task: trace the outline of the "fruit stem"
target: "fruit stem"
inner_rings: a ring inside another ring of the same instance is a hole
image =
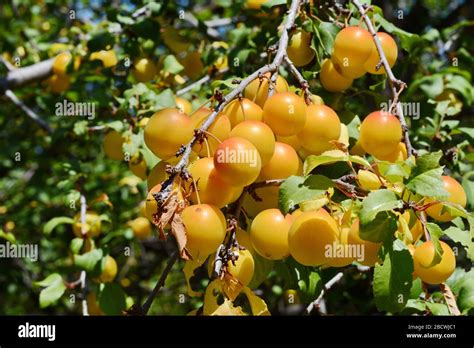
[[[191,178],[193,183],[194,189],[196,193],[196,196],[198,204],[200,205],[201,203],[199,194],[196,182],[194,178],[194,177],[191,176]]]
[[[426,241],[430,241],[431,240],[431,236],[426,226],[426,224],[427,222],[425,213],[423,211],[421,212],[420,213],[420,220],[422,224],[423,229]]]

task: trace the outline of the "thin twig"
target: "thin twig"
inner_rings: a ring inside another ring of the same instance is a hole
[[[34,121],[44,130],[49,133],[52,133],[52,129],[47,122],[43,119],[25,104],[16,96],[12,90],[8,89],[4,91],[4,93],[7,98],[24,111],[26,115]]]
[[[284,59],[285,62],[293,76],[295,77],[300,85],[301,89],[303,90],[305,101],[308,105],[312,103],[311,97],[312,95],[309,89],[309,84],[307,81],[289,58],[288,56],[285,56]]]
[[[377,35],[376,31],[370,19],[367,15],[366,7],[359,2],[359,0],[351,0],[354,5],[356,6],[362,17],[368,29],[372,36],[381,60],[387,74],[393,99],[392,103],[396,105],[397,112],[396,112],[402,127],[404,136],[404,140],[407,150],[408,156],[412,155],[416,156],[416,152],[413,148],[408,133],[408,129],[401,104],[399,100],[399,90],[402,90],[406,85],[404,82],[396,78],[393,73],[383,50],[380,40]]]
[[[51,134],[52,130],[47,122],[45,121],[37,114],[25,104],[15,95],[13,91],[9,89],[5,89],[4,92],[5,96],[9,99],[16,105],[22,109],[26,114],[29,117],[39,124],[41,128]],[[0,62],[6,67],[9,72],[15,70],[15,67],[7,60],[0,56]]]
[[[317,298],[307,306],[306,311],[308,314],[312,312],[313,309],[318,307],[320,302],[321,302],[326,292],[330,290],[332,286],[333,286],[340,281],[343,277],[343,273],[339,272],[323,286],[323,288],[321,292]]]
[[[87,288],[86,279],[87,275],[85,271],[83,270],[80,275],[80,281],[82,296],[82,308],[83,316],[89,316],[88,310],[87,297]],[[86,219],[87,205],[85,196],[81,193],[80,200],[80,205],[81,209],[80,210],[81,231],[82,237],[86,237],[87,233],[86,226]]]
[[[176,90],[176,95],[179,96],[183,95],[190,91],[197,86],[199,86],[211,80],[211,75],[207,75],[195,81],[189,85],[177,91]],[[224,73],[228,71],[230,69],[227,67],[217,71],[218,74]]]
[[[189,12],[185,12],[183,18],[184,16],[183,20],[187,22],[197,29],[199,26],[199,20],[191,13]],[[207,26],[205,22],[203,22],[207,29],[206,30],[206,34],[210,37],[214,39],[221,39],[222,35],[213,27]]]
[[[177,260],[179,255],[179,251],[175,251],[171,256],[168,261],[168,262],[159,279],[154,288],[143,305],[142,307],[142,311],[145,316],[148,312],[152,304],[154,299],[163,285],[164,285],[166,279],[173,266]]]

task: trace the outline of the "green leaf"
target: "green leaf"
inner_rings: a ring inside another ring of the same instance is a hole
[[[397,198],[394,192],[386,189],[379,190],[373,191],[363,200],[362,209],[360,213],[360,220],[361,224],[366,224],[374,220],[377,215],[381,212],[390,211],[396,208],[400,208],[403,206],[403,202]]]
[[[397,27],[393,24],[389,22],[380,14],[376,13],[374,16],[375,20],[389,33],[397,35],[400,39],[402,48],[409,52],[413,51],[413,50],[419,46],[422,41],[423,43],[423,38],[418,35],[407,32]]]
[[[174,55],[169,55],[164,59],[163,66],[163,70],[172,74],[176,74],[183,70],[184,68],[178,61]]]
[[[329,164],[341,161],[348,161],[350,156],[346,155],[342,155],[341,153],[341,156],[335,156],[321,155],[315,156],[317,155],[311,155],[306,158],[304,164],[304,175],[308,175],[310,173],[316,168],[321,165],[325,164]]]
[[[450,81],[446,83],[445,88],[454,90],[460,93],[464,98],[469,105],[473,103],[474,97],[474,89],[471,82],[462,76],[458,75],[450,75],[446,78]]]
[[[422,282],[420,278],[417,278],[413,280],[412,286],[410,292],[410,298],[414,299],[418,299],[421,294],[423,291]]]
[[[362,165],[366,167],[371,167],[371,165],[365,158],[355,155],[350,155],[349,157],[349,161]]]
[[[297,176],[291,176],[281,184],[279,194],[279,205],[282,211],[286,213],[293,209],[296,205],[306,201],[310,201],[316,199],[324,197],[328,189],[333,186],[332,181],[327,177],[320,175],[312,175],[306,178]]]
[[[101,289],[98,300],[99,300],[99,305],[103,312],[107,315],[120,315],[125,308],[126,310],[126,295],[118,284],[110,283],[101,286]]]
[[[124,156],[124,158],[128,161],[138,155],[140,149],[143,143],[143,137],[137,134],[132,133],[130,137],[131,141],[122,143],[122,149]]]
[[[80,238],[73,238],[75,239],[71,240],[70,246],[70,250],[76,255],[79,253],[84,243],[84,239]]]
[[[157,95],[154,100],[155,104],[154,103],[154,108],[155,110],[159,110],[165,108],[176,107],[175,99],[173,91],[170,89],[165,89],[165,90]]]
[[[131,17],[125,16],[118,14],[117,17],[117,21],[123,24],[127,25],[131,25],[135,23],[135,22]]]
[[[83,135],[87,133],[88,131],[88,121],[83,120],[81,121],[75,122],[73,132],[77,135]]]
[[[431,241],[433,242],[435,248],[435,252],[433,260],[427,268],[433,267],[434,266],[438,264],[441,260],[443,252],[443,250],[440,244],[439,239],[443,234],[443,232],[441,228],[436,224],[432,223],[427,223],[426,226],[431,237]]]
[[[468,213],[463,207],[458,204],[453,203],[445,201],[440,203],[442,206],[441,214],[445,213],[446,212],[451,216],[468,218],[469,214]]]
[[[14,234],[10,232],[4,232],[1,228],[0,231],[0,238],[2,238],[13,244],[15,244],[17,243],[16,238]]]
[[[447,197],[448,193],[443,187],[443,180],[441,177],[443,174],[443,168],[439,166],[439,161],[442,155],[441,151],[439,151],[420,156],[417,160],[415,168],[413,168],[410,178],[406,184],[406,188],[417,194],[430,197]]]
[[[320,44],[322,45],[325,52],[326,56],[330,56],[332,53],[335,37],[340,30],[340,28],[331,22],[322,22],[317,26],[317,30],[321,39]]]
[[[423,155],[418,158],[414,169],[413,170],[412,177],[415,177],[419,175],[432,169],[435,169],[440,168],[439,162],[442,156],[442,152],[440,151],[436,151],[438,152],[427,153]]]
[[[322,283],[321,277],[319,273],[313,271],[302,277],[298,282],[298,289],[302,292],[304,297],[303,300],[307,300],[309,301],[314,300],[316,295],[321,291]]]
[[[461,109],[460,105],[456,105],[454,106],[450,105],[452,104],[450,100],[442,100],[444,101],[437,102],[436,105],[435,109],[436,113],[442,116],[452,116],[458,114],[461,110]],[[449,121],[443,121],[443,126],[447,125]],[[454,128],[453,126],[451,129]]]
[[[469,207],[474,208],[474,181],[469,179],[474,178],[474,171],[472,171],[465,174],[464,175],[462,179],[462,185],[466,193],[467,199],[467,207]]]
[[[375,219],[365,224],[361,223],[359,231],[361,239],[377,243],[385,241],[392,236],[397,229],[398,228],[396,215],[391,212],[380,212],[375,218]]]
[[[409,299],[405,307],[404,311],[405,313],[405,310],[409,310],[411,309],[420,312],[422,312],[426,310],[426,302],[420,299]]]
[[[359,139],[359,129],[361,122],[359,116],[355,116],[350,122],[347,126],[350,138],[355,139]]]
[[[95,249],[91,251],[80,255],[75,255],[74,260],[75,265],[82,269],[83,269],[89,272],[94,270],[94,269],[100,260],[102,259],[103,253],[102,249]]]
[[[374,272],[373,287],[374,298],[378,310],[394,313],[401,311],[405,306],[410,296],[410,291],[412,284],[413,261],[410,253],[404,244],[400,240],[396,240],[390,251],[386,254],[382,265],[376,264]]]
[[[152,14],[155,16],[159,15],[161,11],[164,7],[162,3],[157,2],[153,1],[147,3],[147,7],[151,10]]]
[[[403,182],[403,178],[407,178],[410,176],[411,168],[407,164],[403,163],[399,163],[379,162],[378,165],[381,175],[388,180],[393,183],[398,182]]]
[[[63,217],[56,217],[52,219],[45,224],[43,228],[43,234],[44,232],[47,236],[48,235],[58,226],[62,224],[73,224],[75,220],[69,217],[61,216]]]
[[[285,0],[267,0],[261,5],[261,9],[265,11],[269,10],[270,9],[275,6],[285,5],[287,1]]]
[[[457,268],[451,277],[447,281],[448,286],[451,288],[457,299],[457,303],[460,310],[464,314],[470,309],[474,308],[474,268],[467,272],[459,268]]]
[[[58,299],[65,293],[66,287],[60,274],[55,273],[48,276],[48,277],[43,280],[35,283],[36,286],[46,287],[40,293],[39,300],[41,308],[45,308],[57,302]]]
[[[472,139],[474,139],[474,128],[460,127],[459,126],[458,130],[466,134]]]
[[[108,123],[107,122],[107,127],[111,128],[120,133],[122,132],[124,127],[124,123],[121,121],[113,121]]]
[[[447,305],[440,303],[435,303],[427,301],[428,302],[425,302],[428,309],[433,315],[440,316],[446,316],[450,315],[449,309],[448,309]]]
[[[328,197],[324,197],[322,198],[316,199],[299,203],[299,205],[300,209],[304,212],[309,211],[319,210],[319,209],[324,207],[325,206],[329,203],[329,201]]]
[[[253,289],[259,287],[262,282],[266,280],[269,274],[273,270],[274,261],[266,259],[255,253],[253,254],[254,264],[254,273],[251,281],[249,287]]]
[[[445,236],[446,235],[455,242],[459,243],[465,247],[468,258],[472,261],[474,261],[474,243],[470,234],[469,231],[465,230],[452,226],[450,227],[444,231]]]

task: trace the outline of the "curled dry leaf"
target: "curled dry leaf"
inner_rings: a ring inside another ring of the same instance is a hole
[[[177,242],[181,258],[185,260],[191,260],[192,258],[186,248],[187,239],[185,227],[181,217],[180,213],[176,213],[173,217],[171,223],[171,232],[174,236]]]
[[[186,202],[181,194],[179,185],[177,185],[167,196],[163,204],[158,207],[157,211],[154,215],[154,223],[157,227],[160,233],[160,239],[166,239],[166,235],[164,231],[167,226],[171,227],[171,232],[175,238],[178,245],[181,259],[190,260],[191,256],[185,247],[186,247],[187,238],[184,224],[181,218],[181,213],[186,206]]]
[[[444,297],[450,313],[457,316],[461,315],[460,311],[457,305],[456,298],[452,291],[448,285],[444,283],[443,283],[439,285]]]

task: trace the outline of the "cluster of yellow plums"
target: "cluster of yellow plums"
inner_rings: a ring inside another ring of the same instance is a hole
[[[356,26],[351,26],[343,29],[336,35],[332,54],[331,58],[324,60],[321,66],[320,77],[320,81],[322,85],[327,91],[334,92],[340,92],[345,90],[351,86],[354,79],[360,78],[368,72],[372,74],[384,74],[385,70],[382,65],[378,70],[376,68],[380,60],[380,56],[374,42],[371,34],[366,29]],[[379,40],[390,67],[394,65],[398,55],[398,51],[396,43],[392,37],[388,34],[383,32],[377,32],[377,36]]]
[[[52,67],[53,75],[47,80],[47,84],[53,93],[61,93],[69,89],[70,85],[70,76],[68,72],[76,71],[79,69],[81,62],[81,57],[78,55],[73,56],[69,51],[59,53],[54,59]],[[132,75],[137,82],[147,82],[152,80],[157,74],[159,69],[153,60],[146,57],[141,57],[134,60],[131,72]],[[103,68],[114,68],[118,63],[118,59],[116,53],[112,48],[107,50],[102,50],[90,53],[89,61],[96,61],[100,62]]]
[[[225,217],[220,209],[237,200],[245,187],[255,182],[276,179],[285,179],[292,175],[302,175],[302,157],[312,154],[318,155],[334,150],[337,142],[341,140],[341,133],[347,133],[336,112],[316,98],[308,106],[300,95],[290,92],[285,80],[279,76],[276,86],[276,93],[268,97],[269,74],[250,82],[244,92],[244,96],[231,102],[219,113],[207,132],[207,139],[193,146],[188,169],[193,181],[182,183],[181,198],[189,196],[190,204],[182,212],[181,217],[186,229],[187,241],[186,247],[193,259],[203,261],[215,252],[224,239],[228,228]],[[229,263],[228,271],[245,286],[252,279],[255,252],[266,259],[281,260],[290,255],[301,264],[310,266],[343,267],[357,261],[364,265],[372,266],[379,261],[378,255],[381,244],[363,240],[359,234],[359,222],[356,216],[346,222],[341,211],[325,209],[295,212],[285,215],[278,209],[278,187],[269,186],[255,190],[263,202],[256,202],[250,195],[246,195],[243,204],[244,211],[252,221],[247,232],[237,227],[237,240],[247,250],[236,250],[240,256],[235,264]],[[161,190],[161,184],[168,176],[165,169],[167,165],[176,163],[175,154],[183,144],[189,143],[197,129],[211,113],[211,109],[201,108],[193,112],[190,103],[181,101],[178,108],[170,108],[159,111],[150,118],[144,129],[145,144],[158,157],[164,159],[153,168],[147,179],[149,191],[146,203],[146,216],[152,221],[158,207],[153,195]],[[388,112],[376,111],[366,116],[361,125],[358,146],[365,152],[381,160],[393,162],[406,159],[406,150],[401,140],[402,130],[399,120]],[[441,283],[451,274],[455,266],[452,250],[442,242],[444,252],[441,264],[428,268],[434,254],[434,245],[431,241],[421,242],[424,227],[414,213],[404,212],[398,219],[404,219],[411,232],[411,237],[405,240],[414,252],[415,274],[428,283]],[[326,248],[332,245],[363,245],[363,260],[352,257],[327,257]],[[446,189],[450,194],[448,201],[465,207],[466,199],[461,186],[454,179],[443,177]],[[360,185],[368,190],[380,188],[380,179],[372,171],[360,170],[358,177]],[[446,212],[441,213],[441,204],[435,204],[427,210],[428,215],[440,221],[448,221],[453,218]],[[233,160],[229,159],[232,153],[249,155]],[[414,250],[413,242],[419,244]],[[374,177],[379,183],[374,186]],[[398,234],[404,230],[400,226]]]
[[[81,55],[74,55],[68,51],[63,51],[55,56],[52,66],[52,75],[46,82],[51,91],[58,94],[68,90],[70,86],[71,78],[69,73],[78,70],[81,64]],[[101,61],[103,68],[110,68],[115,66],[118,62],[116,55],[114,50],[100,50],[102,51],[92,52],[89,57],[90,61]],[[65,50],[69,48],[68,46],[60,47],[60,50]]]

